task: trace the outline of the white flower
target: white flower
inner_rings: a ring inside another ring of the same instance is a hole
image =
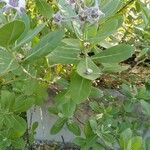
[[[6,11],[10,9],[14,9],[19,13],[21,13],[24,9],[25,11],[25,7],[26,3],[25,0],[0,0],[0,2],[3,2],[7,4],[4,6],[3,11]]]

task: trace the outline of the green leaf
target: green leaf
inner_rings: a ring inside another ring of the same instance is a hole
[[[58,46],[62,39],[64,34],[64,32],[60,31],[54,31],[56,32],[52,32],[43,37],[40,41],[37,46],[36,46],[32,49],[30,54],[26,57],[24,61],[27,62],[32,62],[38,59],[46,56],[51,52]]]
[[[13,111],[17,113],[21,112],[25,112],[26,111],[33,106],[35,100],[33,99],[35,98],[29,98],[31,97],[26,98],[23,96],[19,96],[21,97],[16,98],[14,106]]]
[[[77,68],[77,73],[84,78],[91,80],[94,80],[98,78],[99,77],[100,77],[101,72],[98,66],[96,66],[96,64],[88,57],[86,58],[81,60],[78,65]],[[87,73],[87,72],[90,68],[91,73]]]
[[[14,58],[8,51],[1,49],[0,50],[0,76],[1,76],[9,72],[10,71],[15,70],[18,66],[18,64]]]
[[[58,0],[58,5],[59,9],[63,12],[63,14],[67,17],[75,16],[76,14],[75,9],[73,9],[68,5],[66,5],[66,1],[64,0]],[[67,22],[66,21],[66,23],[67,23]]]
[[[50,132],[52,133],[50,134],[54,134],[53,135],[58,133],[63,127],[67,120],[66,118],[59,118],[54,124],[52,127]]]
[[[133,52],[134,52],[134,48],[132,46],[124,44],[120,44],[120,45],[115,46],[108,49],[99,53],[96,55],[92,57],[94,61],[101,63],[118,63],[123,61],[127,59],[132,56]]]
[[[15,140],[11,140],[12,146],[16,149],[22,149],[23,150],[24,149],[26,144],[23,138],[19,138]]]
[[[11,144],[11,140],[1,134],[0,135],[0,150],[6,150]]]
[[[121,150],[129,150],[127,148],[129,147],[128,142],[129,144],[129,141],[132,137],[132,132],[130,128],[129,128],[125,130],[121,133],[120,138],[120,146]],[[130,143],[130,145],[131,145],[131,144]],[[130,146],[130,148],[131,148],[131,147]]]
[[[150,116],[150,104],[147,102],[143,100],[141,100],[141,104],[143,108],[143,113],[146,115]]]
[[[49,107],[48,110],[50,113],[57,115],[58,113],[58,111],[56,107]]]
[[[15,115],[8,115],[6,116],[5,117],[5,124],[8,129],[10,129],[9,133],[10,133],[11,138],[16,139],[14,138],[18,138],[22,136],[23,136],[26,131],[27,127],[27,124],[25,120],[19,116]]]
[[[45,17],[48,17],[46,18],[51,19],[52,18],[53,10],[51,6],[45,1],[47,0],[35,0],[36,4],[37,7],[40,13],[41,14]]]
[[[23,32],[25,28],[25,26],[24,22],[18,20],[14,20],[16,21],[13,21],[4,25],[4,26],[0,28],[0,44],[2,47],[6,47],[10,45],[15,43],[15,42]]]
[[[79,125],[75,122],[68,122],[67,125],[67,127],[69,130],[70,131],[77,136],[80,136],[81,135],[81,131]]]
[[[61,105],[61,110],[62,114],[66,117],[68,117],[68,118],[73,116],[76,109],[76,105],[74,101],[70,100],[65,103]]]
[[[87,39],[90,39],[96,36],[97,35],[98,23],[97,23],[90,25],[87,23],[84,28],[85,28],[85,32]]]
[[[80,137],[76,137],[74,140],[74,143],[77,145],[81,146],[86,144],[86,140],[84,138]]]
[[[103,13],[104,13],[106,17],[108,17],[112,15],[117,11],[120,4],[120,0],[107,0],[105,4],[105,6],[104,4],[102,8],[101,8]]]
[[[145,141],[145,146],[146,150],[150,150],[150,137],[147,137]]]
[[[119,72],[119,73],[128,69],[130,67],[128,65],[124,66],[122,66],[116,63],[104,63],[102,64],[103,66],[103,72],[110,73],[115,73]]]
[[[6,90],[2,90],[1,92],[1,96],[0,103],[1,108],[9,110],[9,111],[12,110],[13,106],[15,102],[15,94],[12,92],[10,92]]]
[[[77,103],[77,104],[82,102],[86,100],[88,97],[91,91],[91,81],[83,78],[76,73],[74,73],[71,79],[70,88],[71,97],[74,102]]]
[[[142,137],[136,136],[138,137],[133,137],[129,142],[129,146],[130,144],[131,141],[131,149],[134,150],[141,150],[142,148]]]
[[[118,17],[115,17],[107,21],[100,25],[99,29],[98,29],[97,33],[94,37],[90,38],[89,39],[90,42],[98,43],[104,40],[111,35],[117,31],[117,30],[121,25],[121,23],[120,23],[122,19],[122,17],[120,16],[116,16]]]
[[[17,40],[16,43],[18,43],[18,41],[22,40],[26,34],[27,34],[30,29],[30,17],[25,13],[23,13],[21,17],[21,21],[23,21],[25,25],[25,27],[24,31],[21,35]]]
[[[34,29],[27,32],[23,39],[22,39],[19,41],[17,41],[17,44],[15,48],[17,48],[23,45],[24,44],[28,43],[29,42],[45,27],[45,24],[42,24],[40,25]]]
[[[103,91],[98,88],[94,87],[91,88],[91,94],[90,92],[89,98],[92,98],[97,99],[103,97],[104,93],[103,95]]]
[[[50,64],[60,64],[58,63],[63,64],[77,64],[80,60],[80,52],[81,52],[79,48],[71,46],[66,46],[60,45],[62,46],[58,46],[48,57]]]
[[[95,135],[90,125],[90,122],[89,121],[85,123],[87,124],[84,125],[84,133],[87,138],[91,137]]]
[[[101,113],[102,111],[98,103],[99,102],[94,101],[93,102],[89,102],[91,103],[89,104],[92,110],[97,113]],[[99,114],[99,115],[103,116],[100,114]]]
[[[80,41],[78,39],[70,38],[65,38],[61,41],[64,43],[68,46],[73,47],[75,47],[80,49]]]
[[[34,122],[32,125],[32,132],[36,132],[35,131],[38,127],[39,123],[38,122]]]

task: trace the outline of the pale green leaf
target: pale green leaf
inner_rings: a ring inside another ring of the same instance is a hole
[[[119,72],[119,73],[128,69],[130,67],[127,65],[122,66],[116,63],[104,63],[102,64],[103,66],[103,70],[101,71],[108,73],[115,73]]]
[[[125,44],[119,44],[121,45],[114,46],[106,50],[99,53],[92,57],[94,61],[101,63],[118,63],[123,61],[131,57],[134,51],[134,48],[132,46]]]
[[[10,71],[15,70],[18,66],[18,64],[12,54],[5,50],[1,49],[0,50],[0,76],[9,72]]]
[[[105,1],[106,3],[101,7],[103,8],[101,8],[103,13],[104,13],[106,17],[113,15],[117,10],[119,6],[121,1],[119,0],[107,0]]]
[[[52,18],[53,10],[51,6],[49,6],[51,5],[47,3],[46,0],[35,0],[37,8],[39,11],[41,15],[44,15],[42,16],[49,18],[47,19],[51,19]]]
[[[24,22],[17,20],[10,22],[6,24],[0,28],[0,46],[5,47],[9,46],[10,45],[15,43],[15,42],[20,36],[24,31],[25,30],[25,26]]]
[[[54,31],[56,32],[51,32],[49,33],[41,39],[39,43],[31,50],[30,54],[26,57],[24,61],[28,62],[32,62],[37,60],[38,59],[46,56],[51,52],[58,46],[62,39],[64,34],[64,32],[60,31]]]
[[[71,97],[74,102],[78,104],[79,103],[80,103],[86,100],[90,94],[91,90],[91,81],[84,78],[83,78],[76,73],[74,73],[71,79],[70,87],[70,91]]]
[[[122,19],[122,17],[120,16],[116,16],[118,17],[115,17],[105,22],[100,25],[96,35],[94,37],[90,38],[89,39],[90,42],[98,43],[105,40],[105,39],[117,31],[117,30],[121,25],[121,23],[120,23]]]
[[[16,98],[14,106],[13,111],[18,113],[27,111],[29,108],[33,106],[35,99],[33,98],[29,98],[31,97],[26,98],[23,96],[19,96],[21,97]]]
[[[17,115],[9,115],[5,116],[5,124],[8,129],[10,129],[10,132],[9,130],[11,138],[18,138],[22,136],[23,136],[26,131],[27,127],[27,124],[25,120],[19,116]]]
[[[78,65],[77,68],[77,73],[84,78],[91,80],[94,80],[98,78],[99,76],[100,78],[101,71],[97,65],[91,60],[92,59],[88,57],[86,58],[81,60]],[[88,70],[92,71],[90,72],[92,73],[88,73]]]
[[[15,94],[12,92],[10,92],[6,90],[1,90],[0,106],[0,107],[7,110],[12,110],[13,108],[13,106],[15,102]]]
[[[50,64],[60,64],[58,63],[63,64],[77,64],[79,62],[80,58],[79,55],[80,57],[80,49],[76,47],[61,45],[57,47],[48,57]]]
[[[45,24],[42,24],[40,25],[34,29],[27,32],[26,34],[22,40],[17,42],[17,44],[15,48],[17,48],[23,45],[24,44],[28,43],[29,42],[45,27]]]

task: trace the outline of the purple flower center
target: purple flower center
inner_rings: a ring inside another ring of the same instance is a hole
[[[9,5],[13,6],[14,7],[18,7],[18,4],[19,6],[18,0],[9,0]]]

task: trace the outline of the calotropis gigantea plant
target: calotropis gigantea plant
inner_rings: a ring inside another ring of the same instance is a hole
[[[47,22],[41,24],[34,28],[33,29],[29,17],[22,10],[22,1],[0,1],[5,3],[7,7],[14,9],[18,12],[10,12],[19,14],[14,16],[7,21],[7,13],[5,17],[1,14],[0,43],[0,81],[1,85],[0,114],[1,123],[0,124],[0,148],[5,149],[11,146],[21,150],[26,145],[22,137],[27,129],[26,121],[20,116],[21,113],[26,111],[31,107],[35,105],[40,105],[42,100],[46,97],[46,90],[50,84],[54,82],[53,77],[50,77],[51,73],[50,68],[57,64],[68,65],[72,66],[70,78],[65,87],[57,94],[55,104],[49,108],[49,112],[56,114],[59,118],[53,126],[51,130],[51,134],[55,134],[59,132],[64,125],[66,124],[69,130],[77,136],[80,136],[82,127],[79,126],[74,117],[78,106],[101,91],[93,86],[94,81],[99,78],[106,72],[120,72],[126,69],[119,64],[130,57],[131,57],[134,52],[134,48],[127,44],[115,44],[115,46],[106,45],[104,51],[100,48],[105,39],[111,42],[111,36],[121,26],[122,18],[120,14],[116,13],[121,5],[121,1],[117,0],[109,1],[103,1],[95,0],[91,1],[75,0],[59,0],[53,4],[58,8],[56,13],[53,14],[52,8],[44,1],[36,0],[37,7],[40,13],[46,17],[53,27],[50,29],[56,29],[56,31],[50,31],[47,25]],[[95,124],[90,118],[88,122],[84,127],[84,137],[80,137],[76,139],[76,143],[86,150],[93,146],[94,149],[101,148],[111,149],[113,144],[103,139],[103,129],[97,131]],[[34,127],[29,129],[28,133],[33,134],[34,130]],[[102,94],[98,94],[99,98]]]

